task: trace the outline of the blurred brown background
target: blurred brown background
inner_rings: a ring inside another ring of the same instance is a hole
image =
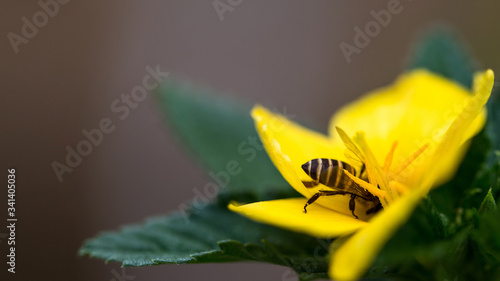
[[[20,44],[17,55],[7,36],[10,31],[20,35],[24,17],[30,19],[42,8],[34,1],[3,1],[0,11],[2,40],[0,44],[2,61],[0,65],[1,97],[1,168],[17,167],[17,254],[16,275],[7,274],[6,258],[7,248],[6,239],[0,236],[0,280],[12,280],[114,280],[113,272],[120,273],[120,265],[77,256],[78,249],[83,241],[103,230],[114,229],[123,224],[137,222],[147,217],[172,211],[193,196],[191,189],[205,185],[207,173],[198,168],[178,144],[150,98],[143,102],[123,122],[115,122],[116,128],[72,173],[64,175],[64,181],[60,184],[51,167],[53,161],[64,162],[66,145],[74,147],[83,137],[81,130],[96,128],[103,117],[113,117],[109,107],[112,101],[141,83],[146,67],[160,65],[162,70],[190,78],[194,81],[248,101],[278,108],[286,107],[290,114],[324,129],[332,112],[346,102],[373,88],[388,84],[400,73],[410,47],[419,33],[434,22],[447,22],[459,31],[483,66],[500,70],[499,1],[401,1],[402,12],[393,16],[391,20],[360,54],[352,55],[352,63],[347,63],[339,47],[342,40],[353,45],[354,27],[363,27],[373,19],[369,11],[387,9],[388,1],[244,1],[220,19],[211,1],[69,1],[25,44]],[[251,263],[207,265],[166,265],[143,268],[128,268],[125,272],[136,280],[234,280],[234,273],[241,280],[293,280],[283,267]],[[0,234],[5,232],[6,192],[3,192],[0,226]]]

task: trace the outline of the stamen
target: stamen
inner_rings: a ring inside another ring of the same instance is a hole
[[[357,184],[368,191],[372,194],[378,197],[379,197],[380,200],[384,199],[386,195],[386,192],[377,188],[377,187],[361,179],[356,177],[344,169],[344,173],[352,180]]]
[[[420,148],[408,157],[408,159],[402,163],[391,173],[389,177],[392,179],[396,177],[402,173],[411,163],[415,160],[426,150],[429,145],[429,143],[427,143]]]
[[[400,195],[395,191],[393,192],[389,187],[386,174],[383,172],[382,168],[378,163],[373,154],[366,143],[364,136],[364,132],[357,132],[354,138],[354,141],[349,137],[345,131],[338,127],[336,127],[337,131],[347,150],[351,152],[365,164],[369,182],[367,182],[355,177],[348,173],[346,173],[351,179],[371,193],[379,198],[382,205],[385,208],[395,199]]]
[[[386,157],[385,160],[383,168],[385,174],[387,174],[389,170],[392,163],[393,158],[395,150],[398,144],[398,142],[396,141],[394,141],[389,152]]]
[[[364,132],[357,132],[354,137],[354,141],[358,144],[360,148],[363,152],[365,156],[365,161],[367,169],[369,175],[371,173],[380,189],[386,192],[385,200],[381,200],[382,206],[384,203],[389,204],[399,197],[398,193],[394,191],[389,187],[387,175],[384,172],[373,153],[368,145],[366,141]]]
[[[410,189],[409,187],[399,182],[395,181],[390,181],[389,184],[390,187],[394,189],[401,195],[402,195],[408,192]]]

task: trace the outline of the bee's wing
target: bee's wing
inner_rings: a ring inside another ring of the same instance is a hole
[[[351,163],[355,164],[359,164],[355,166],[357,166],[357,171],[360,171],[362,166],[364,165],[363,156],[363,155],[357,146],[346,133],[346,132],[341,129],[338,127],[336,127],[338,133],[341,139],[346,147],[344,154],[348,159],[352,161]]]
[[[339,190],[347,192],[358,196],[362,198],[366,199],[370,196],[364,188],[360,186],[355,182],[348,176],[346,174],[347,170],[342,170],[342,172],[340,175],[340,179],[339,179],[335,176],[335,178],[339,182],[331,185],[325,185],[325,186],[334,190]],[[332,175],[333,175],[337,175],[339,167],[332,167]],[[324,176],[323,173],[322,176]]]
[[[348,160],[349,158],[349,163],[357,164],[362,165],[363,163],[363,162],[355,153],[350,150],[346,149],[344,153],[344,154]]]
[[[362,171],[364,163],[355,153],[348,149],[346,149],[344,153],[344,154],[349,161],[349,165],[350,163],[354,168],[355,166],[356,173],[360,173]],[[358,177],[361,175],[357,174]]]
[[[341,176],[339,187],[339,189],[350,193],[366,199],[370,196],[367,193],[367,191],[356,183],[350,178],[346,175],[344,170],[344,172]]]

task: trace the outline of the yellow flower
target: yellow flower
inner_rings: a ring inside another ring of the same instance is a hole
[[[348,239],[331,255],[329,273],[331,278],[338,280],[354,280],[362,275],[391,236],[409,217],[416,206],[431,188],[448,179],[456,170],[467,148],[468,140],[483,128],[486,117],[484,106],[490,95],[494,78],[493,71],[489,70],[475,75],[472,92],[451,81],[423,70],[416,70],[400,76],[393,85],[375,91],[344,107],[332,117],[328,136],[312,131],[258,105],[252,111],[258,133],[271,160],[291,186],[306,197],[259,202],[244,205],[230,204],[230,209],[254,220],[323,238],[343,236]],[[305,202],[318,191],[332,189],[321,184],[317,187],[307,189],[303,182],[312,180],[301,167],[304,163],[317,158],[325,158],[341,160],[360,170],[362,161],[366,166],[366,176],[360,178],[352,177],[361,186],[380,199],[383,209],[374,214],[366,215],[369,204],[361,199],[356,199],[355,213],[359,219],[353,216],[349,207],[350,196],[322,196],[304,211]]]

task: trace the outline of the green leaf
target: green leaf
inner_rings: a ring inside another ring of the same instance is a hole
[[[378,257],[375,266],[379,266],[392,264],[393,265],[413,260],[413,256],[420,254],[432,244],[438,241],[442,241],[445,237],[448,224],[447,218],[437,211],[431,198],[425,198],[419,205],[413,213],[408,222],[401,226],[398,230],[384,247]],[[435,252],[436,255],[441,255],[441,252]]]
[[[397,236],[392,238],[390,244],[387,245],[379,255],[372,269],[367,276],[380,278],[385,277],[391,277],[399,280],[497,280],[486,277],[494,271],[495,264],[491,262],[487,269],[484,265],[485,261],[483,257],[477,249],[477,244],[471,239],[474,229],[470,224],[453,233],[453,234],[443,238],[438,235],[433,236],[428,232],[430,231],[429,224],[422,220],[417,223],[410,221],[410,228],[414,228],[412,232],[403,231],[398,233]],[[471,209],[467,216],[475,216],[478,214]],[[420,234],[425,234],[424,238],[417,237]],[[394,240],[400,240],[394,244]],[[488,250],[491,251],[491,243]],[[418,209],[417,213],[423,211]],[[409,229],[408,225],[403,227]]]
[[[116,232],[107,232],[85,242],[80,250],[80,254],[111,261],[121,262],[125,266],[143,266],[170,263],[202,263],[248,261],[266,262],[290,267],[299,274],[303,274],[302,280],[311,280],[327,272],[326,254],[329,245],[328,241],[254,222],[226,209],[226,204],[210,205],[202,209],[192,209],[189,214],[175,213],[168,216],[149,219],[144,224],[127,226]]]
[[[488,212],[484,212],[478,216],[471,239],[470,252],[466,262],[462,266],[462,271],[469,273],[463,276],[469,276],[469,280],[500,280],[500,209],[496,209]]]
[[[252,201],[299,196],[283,178],[279,172],[274,166],[263,148],[255,129],[253,120],[250,115],[251,106],[220,97],[208,90],[194,86],[187,82],[183,82],[178,79],[170,79],[161,88],[158,95],[160,105],[168,121],[175,130],[180,138],[180,142],[196,157],[203,163],[208,170],[211,181],[218,185],[221,192],[229,192],[232,199],[241,199],[234,196],[244,194],[253,196]]]
[[[495,211],[497,207],[496,204],[495,200],[491,192],[491,187],[488,192],[480,206],[479,210],[479,214],[482,214]]]
[[[475,230],[474,237],[478,244],[480,250],[487,259],[489,263],[494,264],[500,269],[500,209],[496,209],[482,214],[477,227]]]
[[[468,88],[472,87],[472,75],[476,69],[476,65],[474,61],[463,43],[453,31],[443,27],[437,27],[426,33],[420,41],[410,59],[409,69],[424,68],[456,81]]]

